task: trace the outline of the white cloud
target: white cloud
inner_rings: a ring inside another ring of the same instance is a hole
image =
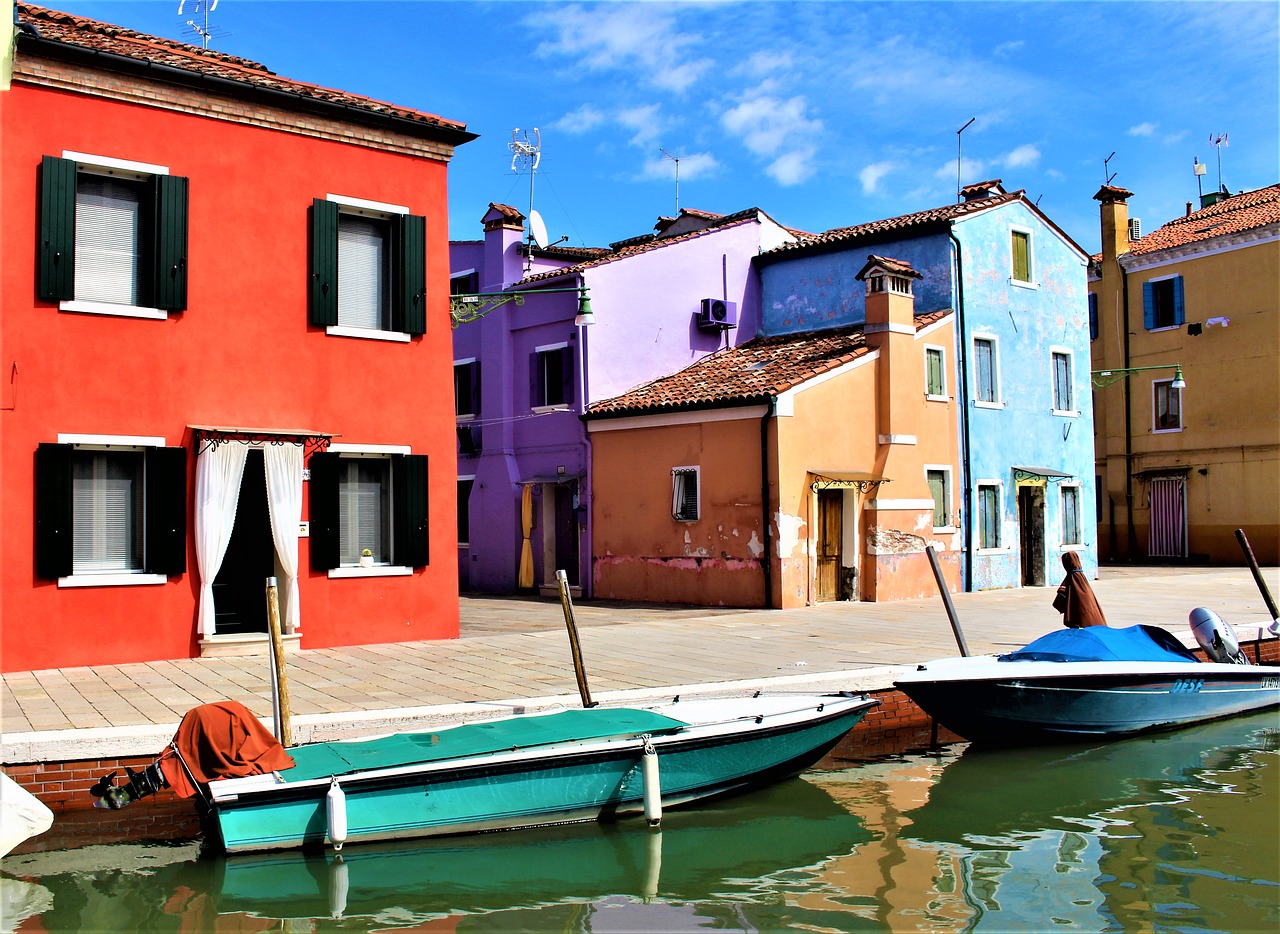
[[[777,74],[790,72],[794,67],[794,60],[790,53],[767,50],[762,50],[754,53],[734,69],[735,73],[758,77],[772,76]]]
[[[1014,40],[997,45],[993,50],[994,57],[1004,58],[1021,49],[1025,46],[1024,40]]]
[[[1137,137],[1150,137],[1154,135],[1157,128],[1157,124],[1149,122],[1145,122],[1127,129],[1127,135]]]
[[[773,161],[766,169],[766,173],[783,186],[797,185],[809,179],[814,173],[814,168],[811,163],[815,153],[815,147],[810,145],[785,153]]]
[[[525,22],[552,33],[552,37],[538,44],[535,53],[545,58],[561,57],[572,60],[574,66],[596,71],[624,70],[652,85],[674,91],[684,91],[713,63],[708,59],[690,57],[689,52],[702,42],[700,36],[678,30],[672,10],[647,3],[611,3],[587,8],[576,4],[564,7],[558,5],[528,17]]]
[[[634,133],[629,141],[631,145],[642,147],[656,145],[656,141],[661,134],[664,124],[659,112],[661,108],[656,103],[623,110],[616,114],[615,120]]]
[[[784,100],[767,93],[759,95],[750,92],[748,97],[722,115],[721,122],[728,131],[740,137],[750,151],[760,156],[770,156],[783,150],[803,145],[811,145],[812,137],[823,130],[822,121],[806,116],[807,104],[804,96],[796,96]]]
[[[893,162],[878,162],[864,167],[859,173],[859,179],[861,183],[863,193],[869,195],[877,193],[880,180],[896,167]]]
[[[1024,144],[1001,157],[999,161],[1004,167],[1012,169],[1028,167],[1035,164],[1039,159],[1041,154],[1038,148],[1030,144]]]
[[[575,110],[566,114],[553,124],[555,128],[571,135],[576,135],[584,133],[603,123],[607,119],[604,113],[589,104],[583,104]]]
[[[711,153],[696,153],[680,157],[679,166],[680,181],[689,181],[714,175],[720,169],[720,164]],[[660,155],[646,161],[642,169],[641,178],[647,179],[674,180],[676,167],[672,160]]]

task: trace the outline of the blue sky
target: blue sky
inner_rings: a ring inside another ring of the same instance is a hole
[[[1130,208],[1148,231],[1181,214],[1198,193],[1192,160],[1206,162],[1205,191],[1217,187],[1219,154],[1224,184],[1233,192],[1280,182],[1280,5],[1273,2],[1010,3],[714,2],[419,2],[221,0],[209,19],[218,34],[211,47],[261,62],[281,75],[359,93],[462,121],[482,138],[459,149],[450,169],[451,238],[477,239],[490,200],[529,208],[529,177],[512,172],[512,128],[541,130],[542,156],[533,198],[553,241],[565,235],[571,245],[601,245],[649,231],[659,215],[675,213],[676,165],[662,150],[679,158],[679,205],[727,214],[754,205],[784,224],[815,232],[950,203],[955,198],[957,130],[975,118],[963,135],[963,182],[1000,177],[1008,189],[1023,188],[1070,236],[1091,253],[1098,245],[1097,203],[1090,199],[1107,174],[1134,193]],[[47,1],[47,5],[170,38],[191,40],[174,0],[108,2]],[[1219,151],[1209,139],[1225,133],[1230,142]]]

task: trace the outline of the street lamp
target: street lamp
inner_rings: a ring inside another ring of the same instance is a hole
[[[1092,371],[1091,376],[1092,385],[1099,388],[1105,387],[1137,373],[1147,371],[1161,371],[1174,370],[1174,378],[1171,387],[1180,390],[1187,388],[1180,363],[1174,364],[1111,369]]]
[[[578,327],[595,323],[586,286],[569,288],[558,288],[511,291],[467,293],[451,295],[450,309],[453,327],[472,322],[508,303],[523,306],[526,296],[557,293],[577,293],[579,297],[578,309],[574,322]]]

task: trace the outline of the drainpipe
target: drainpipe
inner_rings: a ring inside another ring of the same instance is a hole
[[[964,306],[962,245],[954,233],[954,227],[948,226],[948,235],[954,245],[956,277],[956,306],[958,341],[959,385],[957,389],[957,406],[960,422],[960,454],[964,508],[962,512],[962,583],[964,592],[972,592],[973,537],[972,532],[972,518],[974,511],[972,497],[970,453],[971,449],[970,426],[968,399],[968,361]]]
[[[770,482],[768,433],[770,421],[776,410],[777,397],[772,395],[768,399],[765,412],[761,420],[761,484],[763,537],[762,568],[764,575],[764,609],[773,609],[772,563],[771,554],[773,548],[770,515]]]
[[[580,491],[580,505],[585,504],[585,551],[586,575],[582,574],[583,554],[579,556],[580,567],[579,574],[581,593],[584,598],[591,598],[594,592],[593,523],[593,459],[592,444],[587,424],[581,418],[585,414],[588,404],[588,389],[589,385],[588,370],[587,337],[588,325],[578,325],[579,338],[578,343],[580,383],[579,406],[584,450],[585,488]],[[585,286],[584,280],[580,279],[579,283]]]
[[[1137,551],[1137,543],[1133,512],[1133,478],[1132,474],[1133,452],[1131,375],[1125,377],[1125,462],[1126,484],[1125,494],[1128,546],[1128,562],[1134,562]],[[1130,327],[1130,308],[1127,273],[1117,256],[1117,265],[1121,272],[1123,325],[1124,333],[1123,345],[1124,349],[1123,367],[1127,369],[1131,366]]]

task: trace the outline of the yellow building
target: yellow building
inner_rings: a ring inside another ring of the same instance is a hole
[[[1100,555],[1104,560],[1198,561],[1241,565],[1244,557],[1233,531],[1243,528],[1260,563],[1275,565],[1280,557],[1280,184],[1232,196],[1218,192],[1204,197],[1202,206],[1142,237],[1127,202],[1132,192],[1106,185],[1093,197],[1101,203],[1102,254],[1091,265],[1090,292]]]

